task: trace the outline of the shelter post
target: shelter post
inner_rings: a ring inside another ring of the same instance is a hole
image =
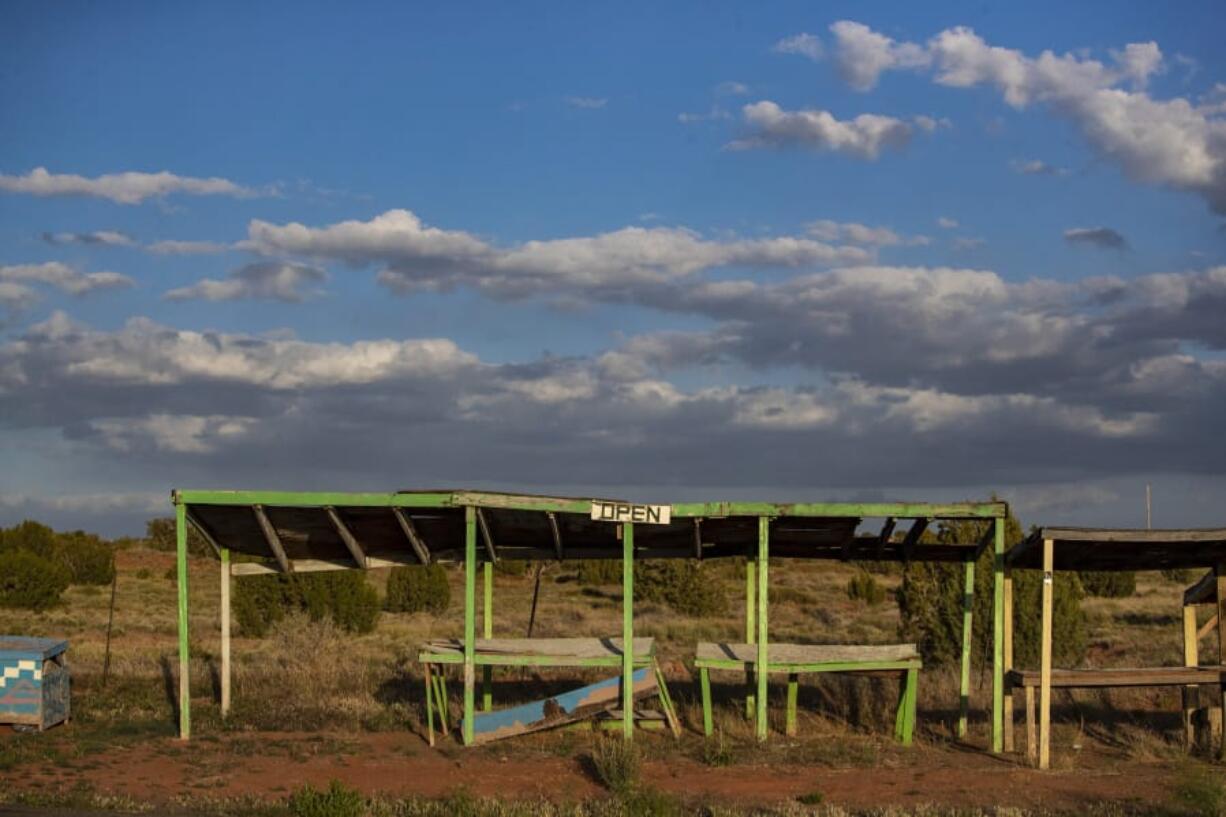
[[[755,667],[757,685],[756,694],[756,731],[759,742],[766,740],[768,729],[767,691],[768,671],[768,574],[769,552],[769,516],[759,516],[757,584],[757,651]]]
[[[1004,589],[1003,620],[1003,668],[1005,672],[1011,672],[1014,664],[1013,625],[1013,581],[1011,569],[1006,565],[1003,580]],[[1011,752],[1015,751],[1014,697],[1011,688],[1003,696],[1003,725],[1004,751]]]
[[[1199,665],[1198,631],[1195,605],[1185,604],[1183,608],[1183,640],[1185,667],[1195,667]],[[1183,713],[1183,723],[1186,748],[1190,750],[1195,746],[1195,735],[1194,718],[1199,696],[1199,686],[1184,686],[1182,691]]]
[[[493,563],[487,559],[483,565],[484,594],[483,615],[483,638],[488,639],[493,638]],[[483,669],[483,711],[488,712],[492,710],[492,667],[487,665]]]
[[[1004,661],[1003,629],[1004,609],[1005,517],[998,516],[994,520],[994,554],[993,609],[993,691],[992,714],[992,751],[999,754],[1003,749],[1003,717]]]
[[[220,569],[221,665],[220,694],[221,713],[223,717],[228,715],[231,703],[231,581],[229,548],[219,549]]]
[[[1052,628],[1054,589],[1054,542],[1050,539],[1043,539],[1043,563],[1042,596],[1039,721],[1039,769],[1048,769],[1050,764],[1050,730],[1052,651]]]
[[[476,547],[476,515],[474,506],[468,505],[465,508],[465,611],[464,634],[464,669],[463,727],[462,736],[464,744],[472,745],[474,733],[475,669]]]
[[[1218,636],[1219,642],[1219,663],[1226,666],[1226,562],[1219,562],[1215,567],[1215,592]],[[1226,759],[1226,684],[1221,684],[1219,688],[1219,697],[1222,707],[1222,739],[1219,751],[1221,757]]]
[[[746,594],[745,623],[746,643],[755,644],[757,640],[756,635],[756,556],[751,554],[747,557],[746,566]],[[753,719],[756,713],[754,689],[755,683],[754,674],[751,668],[747,673],[746,684],[747,688],[746,701],[746,719]]]
[[[623,652],[622,660],[623,722],[623,733],[626,740],[633,738],[634,720],[634,648],[633,637],[634,563],[634,523],[624,523],[621,529],[623,549]]]
[[[176,498],[175,508],[177,568],[178,614],[179,656],[179,711],[180,739],[187,741],[190,737],[190,668],[188,605],[188,578],[186,508],[182,501]]]
[[[958,738],[964,738],[967,731],[970,689],[971,654],[975,579],[975,561],[973,555],[965,560],[964,600],[960,687],[960,706],[957,733]]]

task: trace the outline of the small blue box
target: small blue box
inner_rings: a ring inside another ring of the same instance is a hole
[[[67,641],[59,641],[51,639],[0,635],[0,723],[34,726],[41,730],[69,719],[70,712],[70,677],[66,662]]]

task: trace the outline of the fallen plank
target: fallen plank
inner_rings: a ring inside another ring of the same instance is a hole
[[[572,723],[618,707],[621,703],[620,689],[621,677],[616,676],[549,698],[498,711],[475,714],[473,721],[473,744],[480,744]],[[633,673],[634,699],[656,695],[658,688],[654,673],[648,668],[640,668]]]

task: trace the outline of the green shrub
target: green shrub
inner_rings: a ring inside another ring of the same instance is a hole
[[[846,589],[848,597],[854,601],[860,600],[870,606],[874,606],[884,601],[886,594],[885,589],[879,585],[871,574],[864,570],[858,570],[848,582]]]
[[[1124,571],[1082,571],[1078,574],[1083,589],[1086,595],[1111,598],[1125,598],[1134,595],[1136,591],[1136,572]]]
[[[961,655],[965,579],[963,563],[915,563],[904,565],[903,581],[896,594],[900,611],[899,637],[917,643],[926,663],[934,665],[956,663]],[[1056,663],[1073,667],[1084,658],[1087,640],[1086,620],[1079,604],[1084,593],[1075,572],[1057,572],[1054,589],[1053,612],[1053,652]],[[1020,667],[1036,665],[1039,652],[1041,573],[1033,570],[1014,570],[1014,664]],[[993,624],[993,550],[988,547],[976,563],[973,601],[972,658],[980,663],[991,656]],[[987,523],[967,521],[942,523],[936,532],[925,533],[925,540],[960,544],[980,542]],[[1020,523],[1012,516],[1006,518],[1005,541],[1006,549],[1024,538]]]
[[[1199,578],[1197,571],[1186,568],[1173,568],[1160,571],[1163,578],[1168,581],[1184,585],[1189,585]]]
[[[135,574],[137,579],[147,579],[151,577],[151,571],[147,568],[140,568]]]
[[[450,602],[450,587],[444,567],[436,563],[428,565],[416,565],[393,568],[389,574],[384,608],[391,612],[428,612],[439,615],[448,609]]]
[[[244,634],[259,637],[266,635],[271,627],[293,610],[304,610],[315,620],[329,618],[339,627],[351,632],[364,633],[373,630],[380,612],[377,592],[368,584],[360,571],[337,571],[322,573],[291,575],[270,574],[244,578],[234,583],[233,614]]]
[[[691,560],[660,560],[635,564],[634,591],[636,599],[665,603],[679,613],[695,617],[719,614],[724,611],[726,601],[719,584],[703,574],[703,563]]]
[[[525,575],[532,566],[532,562],[524,560],[515,559],[515,560],[502,559],[494,564],[494,572],[499,575],[519,577]]]
[[[24,549],[15,549],[0,553],[0,607],[24,608],[40,612],[57,604],[63,591],[68,587],[70,580],[68,571],[58,564]]]
[[[67,569],[73,584],[102,585],[110,584],[115,577],[114,552],[112,546],[96,535],[77,530],[73,532],[58,534],[55,549],[56,560]]]
[[[167,552],[177,551],[176,528],[175,518],[171,517],[161,517],[148,520],[146,524],[146,533],[145,542],[146,546],[152,549]],[[187,523],[187,550],[190,555],[201,556],[212,556],[212,549],[194,526]]]
[[[308,783],[290,796],[288,805],[290,813],[295,817],[363,817],[366,813],[366,804],[365,799],[360,792],[345,787],[340,781],[333,779],[326,790],[316,790]]]
[[[621,585],[623,578],[623,563],[618,560],[580,560],[578,574],[578,582],[583,585],[596,586]]]
[[[598,779],[610,792],[620,797],[630,796],[638,787],[641,768],[641,756],[635,743],[616,737],[606,737],[598,741],[591,754],[592,765]]]

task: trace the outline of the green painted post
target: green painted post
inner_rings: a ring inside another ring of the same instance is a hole
[[[465,603],[464,650],[463,743],[471,745],[474,733],[475,673],[475,648],[476,632],[475,623],[476,601],[476,541],[477,537],[475,507],[465,506]]]
[[[788,677],[785,732],[787,736],[794,737],[797,733],[797,710],[798,688],[798,674],[794,673],[790,673]]]
[[[757,679],[756,702],[757,719],[756,728],[758,741],[766,741],[768,728],[767,717],[768,643],[768,571],[769,549],[769,517],[759,516],[759,535],[757,581],[757,657],[755,665]]]
[[[178,608],[179,656],[179,703],[180,739],[187,741],[190,737],[191,726],[190,713],[190,674],[189,627],[186,507],[181,501],[175,504],[176,534]]]
[[[968,723],[972,636],[975,577],[975,561],[968,558],[965,564],[965,575],[960,688],[960,705],[957,735],[961,739],[966,736]]]
[[[1003,677],[1004,576],[1004,547],[1005,519],[999,517],[994,520],[994,578],[993,625],[994,629],[993,648],[992,752],[999,753],[1003,750]]]
[[[710,737],[713,731],[712,705],[711,694],[709,670],[705,667],[700,668],[700,680],[703,710],[704,736]]]
[[[751,644],[756,644],[756,624],[755,620],[756,602],[756,557],[752,556],[747,557],[746,572],[746,596],[745,623],[746,643]],[[746,681],[747,687],[745,718],[752,719],[755,713],[754,678],[753,671],[748,669]]]
[[[489,639],[493,637],[493,565],[490,561],[486,561],[483,566],[484,592],[483,621],[483,638]],[[488,712],[492,710],[492,667],[486,665],[483,669],[483,711]]]
[[[623,656],[622,660],[623,710],[623,736],[628,740],[632,738],[634,725],[634,691],[633,687],[634,657],[633,631],[634,567],[634,530],[633,523],[624,523],[623,528]]]
[[[901,739],[903,746],[911,746],[916,722],[916,707],[918,695],[918,670],[911,669],[907,671],[906,686],[907,690],[906,697],[906,706],[903,723],[903,731]]]

